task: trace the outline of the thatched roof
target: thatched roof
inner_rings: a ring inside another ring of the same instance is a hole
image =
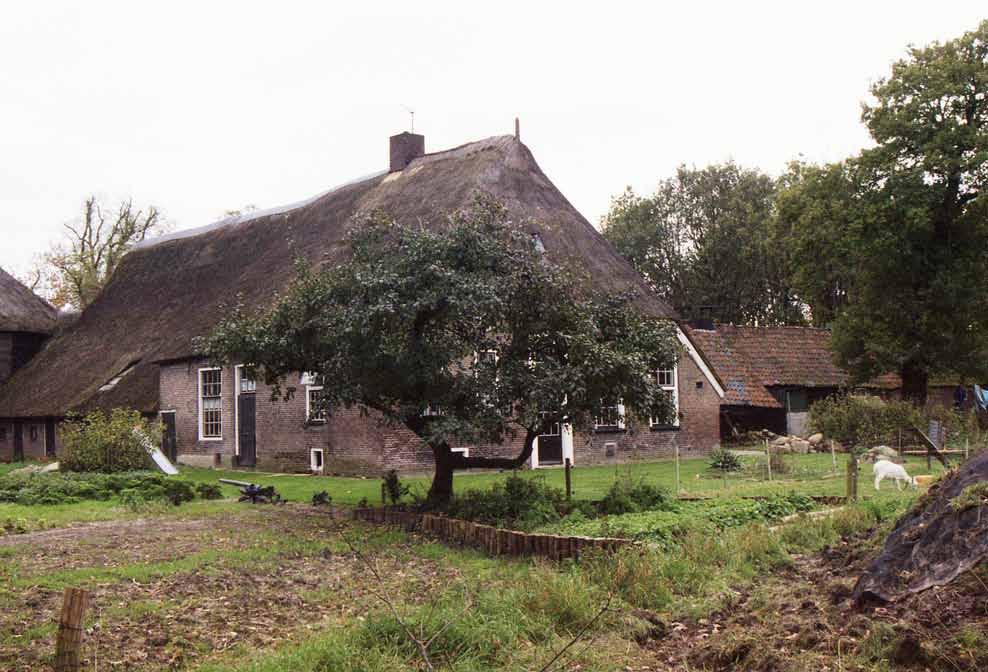
[[[0,331],[9,332],[22,332],[48,334],[54,330],[57,316],[57,310],[12,276],[0,268]]]
[[[106,288],[73,325],[52,340],[43,352],[17,373],[0,392],[0,416],[62,416],[66,411],[127,405],[149,413],[158,410],[158,375],[156,361],[193,356],[192,338],[208,333],[238,293],[248,305],[267,306],[293,276],[292,263],[297,256],[333,261],[345,254],[343,236],[356,214],[381,209],[403,221],[429,221],[466,206],[478,190],[499,198],[515,217],[535,220],[549,257],[585,270],[595,281],[611,289],[631,289],[639,294],[641,305],[655,316],[674,317],[674,311],[650,293],[639,276],[574,208],[541,171],[527,147],[513,136],[500,136],[414,159],[404,170],[362,179],[287,209],[249,214],[135,249],[124,257]],[[100,392],[100,386],[137,363],[111,390]]]

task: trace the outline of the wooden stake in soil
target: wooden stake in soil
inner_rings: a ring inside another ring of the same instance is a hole
[[[89,592],[85,590],[76,588],[67,588],[64,593],[62,610],[60,616],[56,644],[56,651],[55,668],[56,672],[78,672],[81,668],[82,637],[83,633],[82,623],[89,603]]]
[[[837,464],[834,440],[830,439],[830,447],[832,459],[832,468],[835,475],[838,471],[838,467]],[[901,439],[900,442],[901,445]]]

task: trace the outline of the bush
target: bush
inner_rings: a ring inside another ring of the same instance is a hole
[[[668,491],[662,488],[632,478],[628,475],[615,481],[600,503],[600,512],[609,515],[616,515],[654,510],[668,510],[675,508]]]
[[[496,483],[486,490],[469,490],[454,497],[448,506],[447,513],[451,516],[482,523],[522,530],[530,529],[559,520],[564,506],[564,495],[562,490],[547,485],[542,477],[524,478],[514,473],[504,481]]]
[[[222,490],[219,485],[211,483],[199,483],[196,487],[196,494],[200,499],[207,500],[218,500],[223,498]]]
[[[875,445],[889,442],[898,429],[907,429],[922,422],[919,413],[908,401],[885,401],[876,397],[849,395],[829,397],[816,402],[810,408],[810,423],[814,430],[841,443],[853,452],[859,453]]]
[[[409,487],[401,482],[396,470],[392,469],[387,472],[382,480],[383,491],[387,501],[392,505],[396,505],[403,497],[409,493]]]
[[[725,472],[737,472],[742,470],[743,464],[740,458],[735,454],[727,449],[717,448],[710,453],[708,464],[710,469]]]
[[[109,500],[129,490],[127,498],[132,501],[139,497],[147,501],[164,500],[177,504],[192,500],[194,496],[193,484],[185,480],[149,472],[134,472],[113,474],[53,472],[55,473],[10,474],[0,477],[0,502],[14,503],[28,506],[43,505],[72,504],[85,500]]]
[[[150,457],[144,442],[146,437],[155,446],[160,440],[160,426],[144,419],[139,412],[117,408],[110,412],[94,411],[81,418],[77,417],[62,425],[59,432],[60,450],[59,458],[61,471],[111,473],[146,469],[152,466]]]

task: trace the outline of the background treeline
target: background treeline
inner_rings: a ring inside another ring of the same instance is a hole
[[[975,383],[988,379],[988,53],[987,20],[975,30],[948,42],[913,48],[871,87],[869,100],[862,104],[862,118],[874,145],[840,162],[823,166],[794,162],[778,179],[730,162],[701,169],[682,167],[647,197],[628,191],[616,198],[602,223],[604,234],[684,317],[711,317],[720,321],[754,325],[807,324],[832,327],[835,357],[859,382],[890,371],[902,375],[904,396],[922,403],[930,375],[944,375]]]

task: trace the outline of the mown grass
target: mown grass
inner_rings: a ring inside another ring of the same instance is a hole
[[[756,467],[763,457],[747,456],[741,459],[750,467],[745,472],[723,476],[710,472],[706,457],[689,457],[680,460],[680,489],[687,495],[731,497],[741,495],[762,496],[796,491],[802,494],[840,496],[845,494],[844,474],[847,456],[838,454],[836,473],[829,454],[786,455],[791,472],[768,481],[755,475]],[[353,505],[365,499],[372,504],[381,504],[380,479],[278,474],[183,467],[182,474],[195,481],[214,483],[223,478],[273,485],[286,498],[293,501],[310,501],[313,494],[326,490],[336,503]],[[616,465],[575,466],[572,473],[573,497],[577,499],[596,500],[602,499],[616,478],[629,474],[638,479],[674,490],[676,466],[674,460],[665,459]],[[494,472],[474,473],[463,472],[455,476],[454,487],[457,491],[486,488],[506,478],[506,474]],[[517,472],[525,478],[543,478],[551,486],[561,488],[565,486],[564,472],[560,467]],[[927,471],[925,459],[910,455],[905,465],[911,475],[940,473],[942,469],[937,462]],[[431,475],[404,476],[403,481],[424,494],[431,481]],[[863,465],[861,487],[864,492],[870,480],[869,465]],[[238,494],[236,487],[223,485],[225,496],[232,497]]]

